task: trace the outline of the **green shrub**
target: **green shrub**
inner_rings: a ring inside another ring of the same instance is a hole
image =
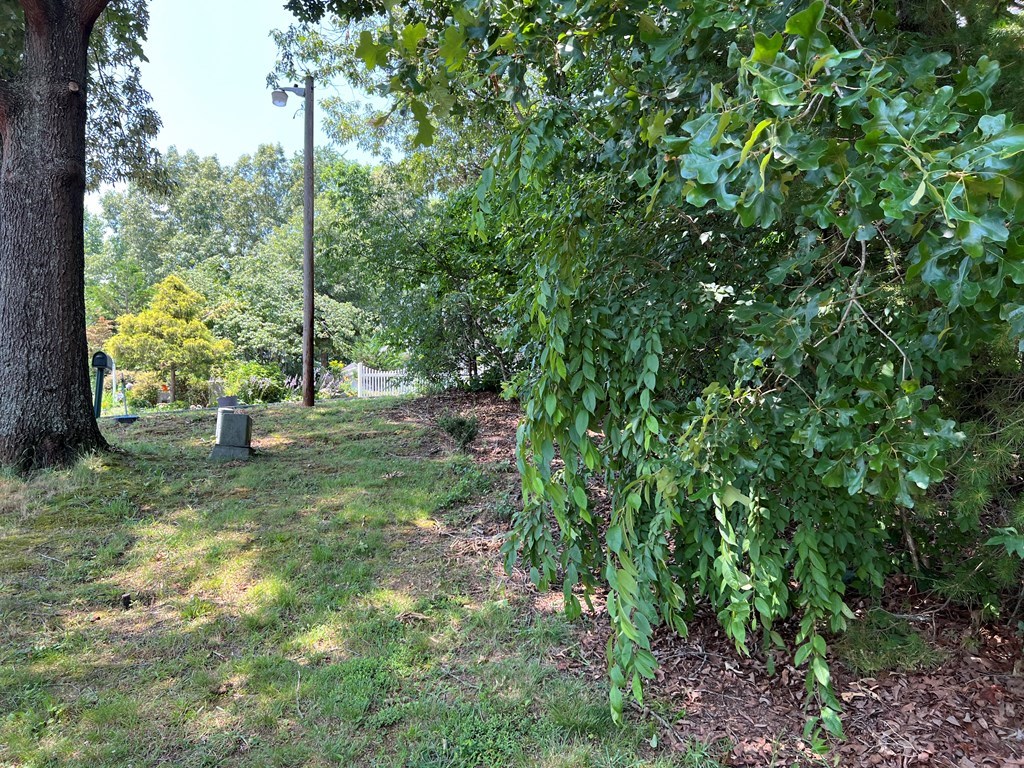
[[[144,371],[128,375],[129,388],[128,393],[129,405],[153,407],[158,403],[159,394],[167,384],[163,375],[155,372]]]
[[[490,392],[497,393],[501,392],[503,383],[500,369],[496,367],[492,367],[479,375],[470,379],[465,385],[466,389],[471,392]]]
[[[379,335],[371,337],[362,337],[354,346],[352,352],[352,358],[372,368],[379,370],[398,370],[404,366],[404,357],[402,353],[389,346],[384,338]]]
[[[210,406],[210,385],[208,379],[187,375],[178,377],[176,384],[176,399],[183,402],[186,407],[198,406],[203,408]]]
[[[479,422],[476,416],[465,417],[459,414],[450,413],[441,415],[438,419],[438,426],[455,441],[460,451],[465,451],[470,443],[478,436],[479,428]]]
[[[943,392],[967,437],[961,449],[953,454],[944,481],[920,503],[911,532],[918,542],[920,574],[928,586],[950,601],[981,611],[984,618],[1017,613],[1024,602],[1024,559],[1018,555],[1016,531],[1024,530],[1024,492],[1019,479],[1024,471],[1024,380],[1016,342],[1002,337],[990,344],[977,347],[972,353],[972,365]]]
[[[225,395],[238,396],[242,401],[250,403],[258,402],[269,403],[282,401],[288,394],[281,368],[274,364],[264,364],[248,361],[237,361],[225,367],[223,374]]]
[[[357,392],[354,374],[345,371],[346,365],[339,361],[331,361],[326,371],[322,370],[317,372],[316,382],[318,389],[317,398],[322,399],[355,397]]]
[[[283,383],[269,378],[252,376],[246,379],[239,386],[238,395],[244,402],[255,403],[253,402],[272,403],[281,402],[287,395],[287,390]]]

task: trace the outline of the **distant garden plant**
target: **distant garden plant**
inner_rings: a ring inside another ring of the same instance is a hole
[[[188,389],[204,389],[212,367],[228,359],[232,350],[232,342],[216,337],[203,320],[207,300],[202,295],[188,286],[181,278],[171,275],[157,285],[150,305],[140,313],[124,315],[117,319],[118,333],[108,340],[107,348],[119,365],[131,369],[157,372],[165,376],[171,402],[183,399]],[[179,375],[184,380],[179,392]]]
[[[284,376],[278,365],[248,361],[237,361],[226,366],[223,375],[225,395],[236,396],[245,403],[276,403],[286,398],[287,392]]]
[[[447,413],[438,417],[438,424],[444,432],[448,434],[455,442],[460,451],[465,451],[478,435],[479,431],[479,419],[475,416],[466,416],[455,413]]]

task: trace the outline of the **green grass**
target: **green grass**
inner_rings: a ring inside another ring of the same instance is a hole
[[[654,726],[646,722],[611,723],[606,688],[548,663],[553,651],[571,641],[571,629],[560,615],[539,614],[506,589],[488,561],[453,557],[432,519],[493,492],[488,474],[463,457],[437,452],[438,436],[419,424],[390,418],[384,402],[337,401],[307,410],[288,404],[253,411],[259,457],[246,464],[208,464],[215,416],[209,412],[147,418],[128,428],[103,424],[116,453],[84,459],[72,469],[20,478],[0,473],[0,766],[399,766],[716,766],[698,745],[687,755],[652,748]]]
[[[945,654],[929,642],[905,620],[879,609],[874,609],[850,624],[848,630],[838,640],[835,647],[839,659],[857,675],[868,676],[886,671],[909,672],[934,669],[944,661]]]

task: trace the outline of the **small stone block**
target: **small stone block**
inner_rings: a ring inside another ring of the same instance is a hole
[[[222,396],[217,398],[217,403],[219,408],[224,407],[234,407],[238,405],[238,396]]]
[[[228,409],[221,409],[218,413],[216,440],[217,446],[225,446],[249,448],[251,444],[251,419],[247,414],[237,413]]]
[[[218,412],[216,434],[216,444],[208,459],[215,461],[247,460],[254,454],[251,446],[251,419],[247,414],[235,412],[233,408],[220,408]]]
[[[209,457],[210,461],[226,461],[247,460],[252,457],[253,451],[250,447],[246,447],[219,445],[215,445]]]

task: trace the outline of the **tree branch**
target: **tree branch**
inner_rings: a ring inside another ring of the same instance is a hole
[[[82,27],[84,31],[91,32],[92,28],[99,17],[111,0],[79,0],[79,14]]]
[[[17,0],[24,11],[26,31],[30,31],[39,32],[45,30],[49,25],[53,14],[54,8],[52,0]]]

